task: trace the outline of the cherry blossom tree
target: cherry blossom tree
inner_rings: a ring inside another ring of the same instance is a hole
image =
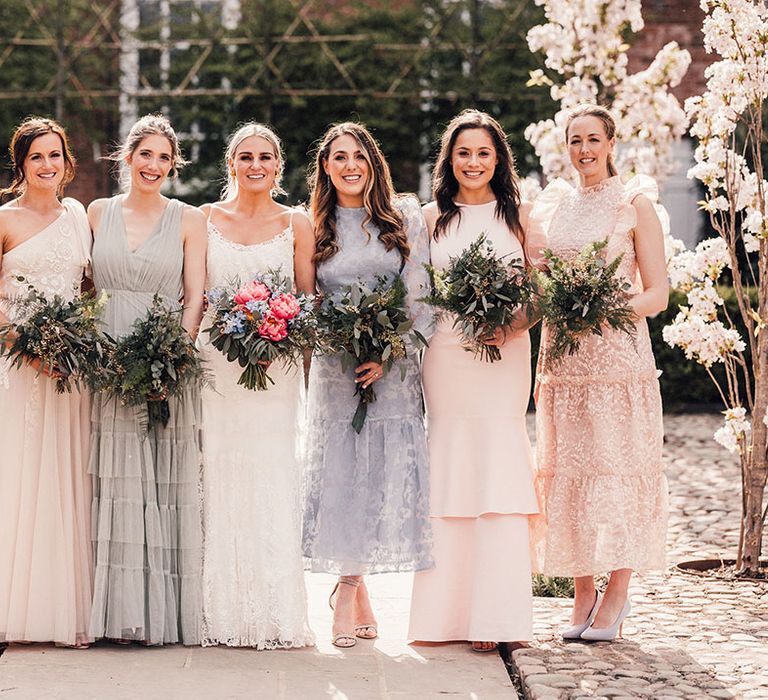
[[[571,172],[563,136],[565,118],[571,109],[581,102],[598,103],[610,108],[617,122],[618,136],[622,145],[617,154],[617,166],[622,173],[643,173],[662,179],[673,167],[671,145],[685,133],[687,122],[683,109],[669,90],[679,84],[690,63],[690,54],[672,41],[664,46],[645,70],[630,75],[628,69],[626,34],[643,29],[640,0],[534,0],[544,7],[547,23],[531,28],[527,36],[531,51],[544,53],[544,64],[549,71],[539,70],[532,72],[529,84],[550,84],[552,97],[560,106],[554,117],[530,125],[525,133],[537,152],[545,178],[566,176]]]
[[[702,203],[718,236],[701,242],[694,251],[679,252],[670,263],[671,284],[687,294],[687,304],[683,305],[673,323],[664,329],[665,341],[684,350],[686,357],[703,365],[718,386],[726,410],[724,424],[715,434],[715,440],[740,457],[742,485],[742,518],[736,570],[747,576],[758,572],[766,513],[764,498],[768,469],[768,235],[763,157],[767,143],[764,128],[766,93],[768,89],[768,9],[764,0],[701,0],[706,15],[703,25],[705,49],[720,58],[706,70],[707,88],[703,95],[686,100],[686,111],[692,122],[690,133],[699,140],[689,175],[704,184],[706,194]],[[717,288],[723,273],[732,279],[738,306],[738,319],[730,317]],[[711,368],[722,363],[725,380],[718,381]]]

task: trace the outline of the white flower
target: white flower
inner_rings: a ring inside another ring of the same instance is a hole
[[[720,444],[731,452],[737,453],[741,453],[742,449],[740,442],[743,442],[751,429],[750,421],[746,417],[746,409],[742,407],[738,406],[733,408],[730,408],[723,412],[725,416],[724,425],[715,432],[714,439]]]
[[[672,41],[659,51],[646,69],[633,74],[628,73],[626,33],[638,31],[643,27],[640,0],[608,0],[598,3],[593,0],[534,0],[545,9],[546,23],[532,28],[527,35],[530,50],[544,53],[544,65],[562,76],[563,82],[552,84],[551,98],[560,103],[560,110],[553,120],[544,120],[528,127],[526,135],[539,157],[543,173],[548,179],[567,176],[571,169],[565,146],[563,124],[568,112],[579,103],[596,101],[608,88],[613,97],[610,107],[617,124],[618,137],[623,146],[618,151],[616,161],[620,172],[647,174],[662,179],[674,167],[671,145],[685,133],[688,123],[685,112],[669,90],[679,84],[690,63],[690,54]],[[542,71],[531,73],[532,81],[540,82]]]

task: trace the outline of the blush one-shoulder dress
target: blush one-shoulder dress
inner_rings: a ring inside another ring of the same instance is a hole
[[[87,396],[75,389],[70,393],[57,393],[55,381],[27,364],[12,368],[5,357],[0,358],[0,579],[0,641],[56,642],[67,645],[85,644],[93,639],[87,630],[91,604],[90,485],[87,475],[89,429]],[[90,258],[91,236],[85,210],[77,200],[65,198],[60,216],[44,229],[3,255],[0,277],[0,307],[12,321],[20,311],[7,301],[12,297],[25,295],[29,284],[50,297],[56,294],[71,299],[79,293],[84,271]]]
[[[658,376],[645,319],[638,320],[636,337],[606,328],[601,336],[586,336],[577,352],[553,367],[545,369],[548,329],[544,326],[537,376],[537,460],[536,485],[542,506],[542,514],[533,519],[536,569],[548,575],[583,576],[625,568],[636,570],[661,569],[665,567],[665,540],[668,508],[667,485],[662,458],[663,424]],[[549,247],[557,254],[568,259],[589,243],[608,238],[607,261],[623,254],[618,273],[630,282],[634,293],[642,291],[633,239],[636,216],[632,201],[640,193],[655,203],[659,195],[654,180],[640,175],[625,184],[616,176],[591,187],[575,189],[560,179],[553,182],[538,196],[532,216],[547,233]],[[663,225],[669,225],[664,210],[657,207]]]

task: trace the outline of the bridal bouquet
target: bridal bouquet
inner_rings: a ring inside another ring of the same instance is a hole
[[[628,304],[630,284],[615,274],[623,256],[621,254],[608,264],[605,259],[607,239],[587,245],[573,259],[567,260],[559,257],[549,250],[544,253],[548,263],[548,272],[539,273],[539,285],[541,289],[540,309],[548,327],[549,337],[546,359],[547,366],[551,367],[567,354],[571,355],[577,352],[584,337],[590,334],[601,335],[604,326],[635,336],[635,316]]]
[[[375,285],[371,286],[359,281],[324,299],[318,311],[318,349],[322,354],[339,353],[343,372],[370,361],[381,364],[386,373],[391,369],[395,361],[407,357],[406,338],[410,339],[413,348],[418,349],[427,345],[427,341],[419,331],[415,330],[405,305],[406,290],[402,277],[398,276],[392,281],[385,277],[378,277]],[[358,383],[354,394],[360,398],[351,425],[360,434],[366,418],[368,405],[377,399],[372,385],[364,388]],[[401,382],[405,376],[405,367],[401,365]]]
[[[111,340],[103,368],[91,381],[92,388],[115,398],[126,406],[146,406],[146,415],[142,421],[147,429],[159,423],[166,427],[170,417],[168,397],[180,395],[189,384],[204,381],[205,374],[201,361],[190,337],[181,325],[178,311],[169,310],[159,296],[155,295],[152,305],[144,317],[136,320],[131,333],[118,340]]]
[[[19,321],[0,326],[0,357],[7,356],[11,366],[20,366],[26,361],[37,360],[40,369],[55,377],[57,393],[69,392],[89,375],[93,374],[102,362],[105,349],[105,338],[100,329],[100,317],[107,300],[105,293],[97,297],[92,293],[83,293],[68,301],[57,294],[51,298],[30,286],[26,296],[5,299],[6,305],[19,310]]]
[[[293,295],[287,280],[274,270],[241,285],[228,288],[210,290],[208,297],[213,313],[212,325],[207,329],[212,345],[232,362],[236,361],[244,369],[237,383],[249,389],[267,390],[268,382],[275,384],[267,372],[270,363],[279,360],[285,364],[297,364],[305,349],[313,347],[315,338],[315,323],[312,297],[303,294]]]
[[[457,257],[451,257],[449,266],[444,270],[438,270],[430,265],[425,265],[430,277],[432,292],[421,300],[438,309],[438,316],[449,313],[454,315],[453,327],[461,334],[466,349],[485,361],[493,362],[502,358],[498,347],[485,344],[482,339],[494,334],[497,329],[509,325],[516,311],[523,307],[528,311],[534,296],[534,288],[527,272],[520,259],[505,260],[505,256],[498,256],[483,233]]]

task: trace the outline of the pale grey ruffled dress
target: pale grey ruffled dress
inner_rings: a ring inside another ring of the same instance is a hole
[[[139,426],[138,410],[97,394],[93,399],[90,468],[94,489],[92,519],[95,560],[94,597],[90,629],[90,636],[142,640],[153,644],[181,642],[190,645],[199,643],[201,626],[201,519],[198,487],[199,467],[199,389],[190,386],[183,396],[169,399],[170,419],[167,427],[156,426],[147,433]],[[118,338],[129,333],[136,318],[143,318],[158,292],[171,309],[179,309],[182,292],[183,247],[180,228],[183,204],[171,199],[156,229],[134,253],[127,249],[121,195],[109,200],[95,236],[92,258],[94,282],[98,292],[105,290],[110,296],[105,315],[106,331]]]
[[[357,406],[353,368],[343,373],[338,356],[314,357],[311,365],[308,398],[307,460],[308,476],[303,538],[304,556],[309,558],[312,571],[351,575],[427,569],[433,567],[428,501],[428,461],[418,358],[414,355],[399,361],[390,373],[374,384],[377,400],[369,406],[366,421],[359,436],[350,425]],[[375,285],[377,275],[396,276],[401,269],[401,257],[397,250],[387,251],[377,236],[378,232],[371,223],[362,228],[367,211],[340,207],[336,209],[339,252],[317,268],[318,289],[327,296],[359,279]],[[396,204],[403,215],[412,253],[401,270],[408,292],[408,303],[415,326],[427,336],[433,322],[430,308],[415,300],[427,293],[428,277],[422,263],[428,262],[429,246],[428,234],[419,204],[414,198],[402,199]],[[406,377],[401,383],[399,363],[406,363]]]

